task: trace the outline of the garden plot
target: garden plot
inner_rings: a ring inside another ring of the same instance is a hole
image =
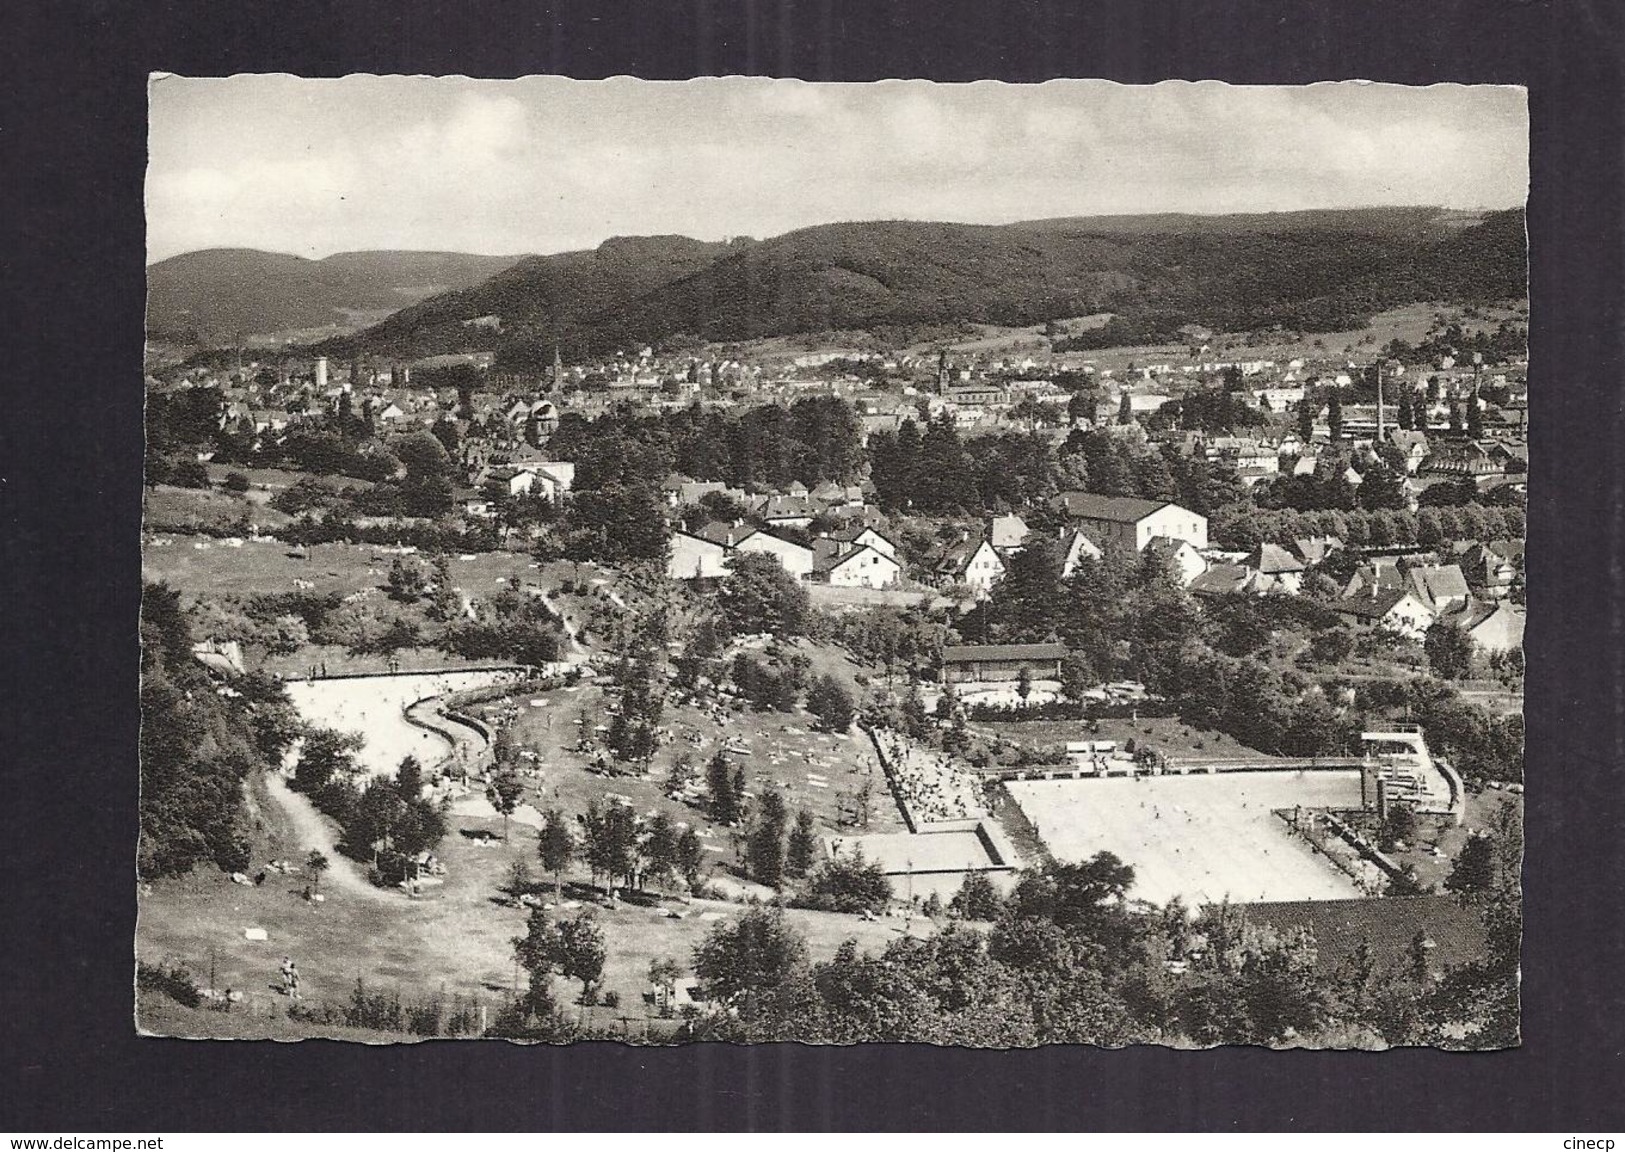
[[[1006,788],[1057,859],[1074,863],[1109,850],[1136,870],[1130,896],[1162,904],[1176,896],[1193,906],[1227,899],[1237,902],[1345,899],[1362,895],[1352,881],[1302,841],[1291,837],[1273,810],[1294,807],[1357,807],[1360,803],[1360,775],[1357,771],[1240,771],[1207,775],[1008,782]]]

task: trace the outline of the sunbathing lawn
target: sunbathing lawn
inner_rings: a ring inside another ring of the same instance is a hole
[[[446,882],[414,900],[384,889],[354,895],[324,884],[325,903],[307,903],[300,897],[306,880],[272,873],[262,887],[237,885],[213,870],[155,883],[140,901],[136,951],[142,960],[184,963],[206,986],[212,965],[217,987],[244,991],[246,1001],[222,1019],[220,1034],[335,1034],[285,1020],[286,1000],[276,991],[278,967],[286,954],[296,959],[306,1001],[344,1001],[360,976],[373,989],[401,992],[403,999],[425,999],[434,993],[478,999],[495,1011],[515,983],[510,938],[523,933],[528,909],[504,907],[497,898],[513,861],[523,859],[535,866],[534,835],[511,825],[509,841],[484,848],[461,833],[472,829],[502,830],[501,819],[456,816],[438,854],[447,866]],[[603,988],[620,992],[621,1008],[586,1010],[590,1018],[605,1026],[651,1015],[642,998],[649,961],[668,955],[690,965],[693,949],[719,921],[739,914],[740,906],[704,900],[680,906],[685,919],[667,919],[664,909],[624,903],[620,909],[597,908],[609,955]],[[827,959],[846,938],[877,952],[904,930],[905,921],[791,910],[785,914],[808,938],[812,958]],[[255,787],[259,827],[253,870],[273,859],[301,860],[305,850],[278,805]],[[574,1012],[580,985],[558,980],[559,999]],[[585,895],[585,873],[570,874],[565,897]],[[269,939],[254,943],[243,936],[246,927],[264,928]],[[188,1025],[206,1027],[215,1013],[189,1013]],[[917,934],[932,930],[929,922],[914,918],[909,929]],[[243,1020],[265,1019],[263,1032]]]
[[[1172,759],[1208,762],[1232,760],[1253,763],[1265,763],[1278,758],[1245,746],[1226,734],[1195,729],[1176,718],[1148,717],[1137,719],[1104,719],[1094,722],[1079,720],[1043,720],[1002,722],[973,722],[969,726],[973,732],[998,736],[1034,751],[1042,750],[1063,751],[1066,741],[1111,740],[1123,745],[1131,738],[1139,745],[1148,745]]]

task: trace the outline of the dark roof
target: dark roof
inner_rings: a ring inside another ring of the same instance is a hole
[[[1240,565],[1226,564],[1217,564],[1195,578],[1188,590],[1194,595],[1216,595],[1234,593],[1242,591],[1248,582],[1249,574],[1248,570]]]
[[[1258,545],[1249,556],[1247,564],[1265,574],[1273,574],[1303,572],[1304,564],[1279,545],[1266,542]]]
[[[1154,501],[1130,497],[1109,496],[1079,491],[1069,491],[1057,495],[1056,499],[1067,515],[1078,518],[1133,524],[1169,505],[1169,501]]]
[[[1343,599],[1331,605],[1332,609],[1341,614],[1370,619],[1381,619],[1401,600],[1408,595],[1415,599],[1415,594],[1408,589],[1391,589],[1372,597],[1360,595]]]
[[[968,663],[980,661],[1039,660],[1057,660],[1066,656],[1067,650],[1064,645],[1053,643],[1034,644],[976,645],[944,646],[942,653],[943,663]]]

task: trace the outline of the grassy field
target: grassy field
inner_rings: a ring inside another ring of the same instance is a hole
[[[685,756],[703,780],[704,765],[720,747],[730,747],[732,760],[746,769],[748,791],[759,795],[772,786],[781,789],[791,810],[805,809],[812,813],[821,830],[836,832],[837,793],[851,793],[868,783],[873,796],[871,830],[883,831],[903,828],[868,740],[856,731],[842,736],[814,731],[806,713],[738,713],[722,722],[692,706],[667,706],[665,723],[675,738],[657,752],[646,775],[594,770],[596,754],[575,751],[583,731],[596,744],[608,723],[606,694],[600,686],[584,685],[549,694],[539,708],[523,697],[513,731],[517,743],[536,754],[531,800],[540,807],[557,806],[574,813],[612,793],[627,798],[640,813],[662,810],[697,827],[719,863],[735,858],[731,831],[712,827],[705,813],[667,798],[665,787],[678,756]],[[486,711],[496,713],[501,706],[492,704]]]
[[[306,1002],[344,1002],[360,977],[373,991],[399,992],[406,1001],[440,995],[484,1002],[494,1011],[515,985],[510,938],[523,933],[528,910],[505,906],[499,895],[513,862],[524,859],[537,871],[533,832],[511,824],[509,840],[486,848],[462,833],[480,828],[501,834],[501,819],[453,816],[452,831],[437,853],[447,866],[445,882],[413,900],[393,891],[352,892],[324,884],[325,904],[308,903],[300,897],[306,880],[274,874],[260,887],[238,885],[214,871],[158,882],[141,898],[136,950],[143,961],[185,964],[206,985],[212,970],[216,987],[242,991],[245,1000],[232,1014],[186,1013],[189,1024],[220,1024],[219,1034],[337,1034],[286,1020],[287,1001],[276,991],[278,965],[286,954],[295,957]],[[738,905],[699,900],[683,903],[663,899],[650,908],[625,901],[619,909],[596,908],[609,953],[603,987],[620,994],[621,1007],[586,1009],[585,1018],[607,1028],[626,1015],[638,1020],[650,1014],[642,999],[650,960],[668,956],[689,965],[693,949],[716,924],[739,913]],[[813,958],[828,958],[846,938],[877,951],[903,931],[904,921],[789,910],[786,917],[807,937]],[[301,859],[302,841],[281,807],[257,787],[255,870],[272,858]],[[567,876],[566,898],[589,897],[583,873]],[[560,1002],[572,1005],[580,986],[559,981]],[[244,928],[264,928],[267,941],[248,941]],[[179,1008],[148,1023],[157,1031]],[[915,919],[911,931],[930,931],[930,923]],[[262,1019],[275,1022],[274,1027],[241,1022]],[[682,911],[683,919],[668,918],[667,909]]]
[[[159,534],[175,531],[195,532],[200,531],[221,532],[236,531],[244,519],[260,530],[274,530],[290,523],[291,517],[243,495],[208,489],[197,489],[159,485],[144,493],[143,524],[146,529]]]
[[[298,557],[288,545],[273,540],[247,541],[239,548],[217,542],[156,532],[143,546],[143,576],[150,580],[164,580],[188,597],[242,595],[292,591],[296,579],[309,581],[316,593],[339,592],[347,594],[366,588],[384,588],[394,556],[375,545],[338,543],[310,546],[307,559]],[[498,551],[450,558],[454,584],[477,599],[522,581],[537,582],[541,567],[528,554]]]
[[[968,725],[972,732],[1009,741],[1034,753],[1051,754],[1058,758],[1068,741],[1109,740],[1124,744],[1130,739],[1161,752],[1171,761],[1240,761],[1266,763],[1278,758],[1247,747],[1226,734],[1194,729],[1175,718],[1120,719],[992,722],[975,722]]]
[[[1341,899],[1361,895],[1351,881],[1302,841],[1291,838],[1272,810],[1293,807],[1351,807],[1359,804],[1359,772],[1256,772],[1112,779],[1008,782],[1005,786],[1057,858],[1074,862],[1108,850],[1136,869],[1131,896],[1161,904],[1177,896],[1192,906],[1228,899],[1237,902]]]

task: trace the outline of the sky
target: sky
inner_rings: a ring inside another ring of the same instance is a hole
[[[709,241],[742,234],[762,238],[825,222],[889,219],[998,223],[1054,217],[1154,212],[1226,213],[1390,205],[1493,209],[1523,204],[1528,182],[1527,101],[1521,88],[1448,85],[1410,87],[1343,82],[1292,88],[1177,82],[1135,87],[1099,81],[948,85],[913,80],[842,86],[741,78],[672,82],[357,76],[314,80],[281,75],[198,78],[158,75],[149,84],[148,254],[151,261],[206,247],[250,247],[316,258],[342,250],[408,249],[497,254],[547,253],[594,247],[610,236],[678,233]]]

